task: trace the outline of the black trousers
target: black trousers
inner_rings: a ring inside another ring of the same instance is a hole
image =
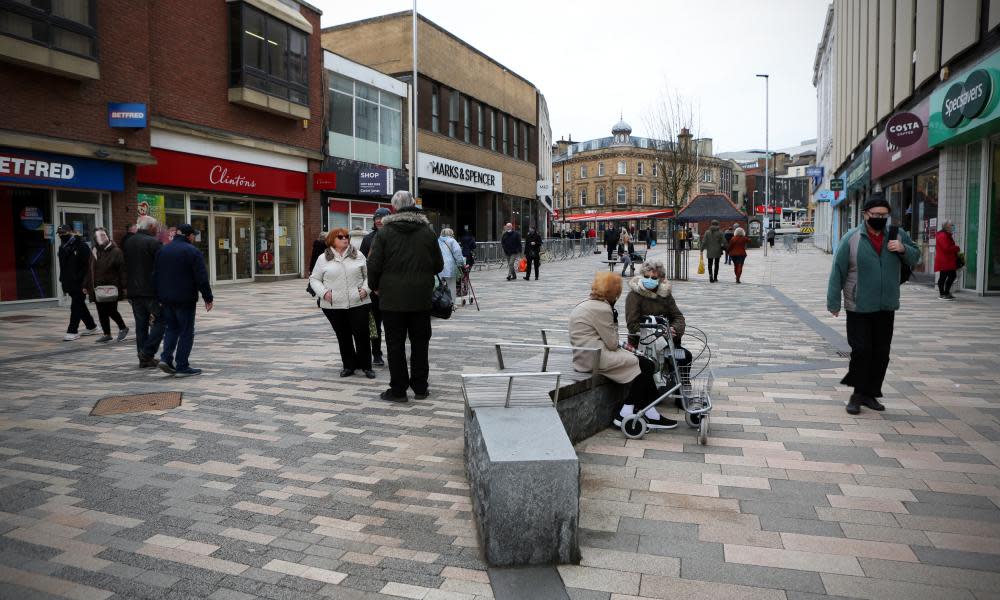
[[[710,281],[714,281],[718,279],[718,274],[720,266],[720,258],[708,258],[708,272],[710,276]]]
[[[535,279],[538,279],[539,274],[540,258],[539,256],[526,256],[527,266],[524,278],[529,279],[532,270],[532,266],[534,266]]]
[[[379,297],[376,293],[371,295],[370,310],[375,322],[376,337],[371,339],[371,352],[373,357],[382,357],[381,343],[382,339],[382,314],[380,308]]]
[[[113,319],[119,330],[125,329],[126,325],[118,309],[118,301],[100,302],[95,303],[99,321],[103,332],[106,336],[110,335],[110,321]]]
[[[608,261],[612,260],[614,251],[616,250],[617,246],[617,242],[613,243],[609,243],[607,246],[607,251]]]
[[[368,370],[372,369],[372,357],[370,348],[369,324],[368,320],[370,312],[368,304],[346,309],[323,309],[324,314],[331,324],[336,335],[344,369],[357,369]]]
[[[938,286],[940,295],[945,295],[950,294],[951,288],[957,277],[957,270],[950,270],[948,271],[941,271],[938,280]]]
[[[161,305],[155,297],[139,296],[130,298],[135,324],[135,330],[137,352],[146,357],[155,357],[157,353],[164,334],[164,321],[161,316]]]
[[[418,394],[425,394],[428,389],[429,363],[429,342],[432,335],[430,311],[414,312],[382,311],[386,342],[386,347],[390,377],[390,387],[393,394],[398,397],[405,396],[408,387]],[[408,370],[406,358],[406,341],[408,337],[410,341],[410,361]]]
[[[624,403],[633,405],[635,408],[634,412],[637,414],[643,412],[658,396],[657,388],[653,376],[656,370],[656,364],[650,359],[643,357],[639,357],[639,365],[641,372],[630,384],[629,393]]]
[[[847,340],[851,348],[851,356],[847,375],[842,379],[841,383],[854,388],[854,393],[875,398],[882,397],[882,386],[890,358],[890,350],[894,327],[894,311],[882,311],[871,313],[861,313],[846,311]]]
[[[71,291],[67,292],[71,299],[71,315],[67,333],[73,334],[78,333],[79,325],[81,321],[88,330],[96,328],[96,324],[86,304],[86,294],[82,291]]]

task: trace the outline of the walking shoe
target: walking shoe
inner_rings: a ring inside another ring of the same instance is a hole
[[[144,356],[140,358],[139,364],[140,368],[153,368],[157,367],[159,362],[156,358]]]
[[[369,379],[374,379],[376,378],[376,374],[374,370],[368,369],[369,370],[364,370],[364,372],[365,376]]]
[[[380,399],[392,402],[401,403],[405,403],[409,401],[405,394],[402,396],[398,396],[393,393],[391,389],[383,391],[380,395]]]
[[[956,297],[949,293],[942,297],[946,300],[952,301],[957,299]]]
[[[661,415],[656,419],[652,419],[648,416],[645,416],[649,429],[672,429],[677,428],[678,422]]]
[[[127,336],[129,332],[130,331],[128,327],[124,327],[126,328],[121,329],[118,334],[116,340],[116,341],[120,342],[126,339]]]
[[[348,377],[354,374],[355,369],[353,369],[343,368],[340,373],[340,377]]]
[[[63,341],[74,341],[79,339],[81,334],[77,333],[66,333],[63,338]]]
[[[202,370],[200,369],[188,367],[188,368],[181,370],[177,370],[175,374],[176,377],[185,377],[196,376],[202,374]]]
[[[420,393],[416,392],[414,394],[415,399],[419,400],[423,400],[429,397],[429,390],[426,390]]]
[[[940,301],[941,300],[947,300],[947,297],[945,295],[941,294],[939,296]]]
[[[529,277],[525,276],[523,279],[526,281],[530,280],[529,279]]]
[[[862,402],[861,397],[857,394],[852,394],[846,406],[846,413],[853,415],[858,415],[860,412],[860,407]]]
[[[381,367],[385,366],[385,363],[383,359],[382,355],[374,355],[372,361],[373,366]]]
[[[95,335],[98,331],[98,329],[95,325],[95,327],[88,329],[86,329],[80,333],[80,335],[87,336],[91,335]]]
[[[105,343],[110,342],[113,338],[109,335],[105,335],[95,340],[96,343]]]
[[[157,364],[160,370],[170,375],[173,375],[177,372],[173,364],[167,362],[159,361]]]
[[[880,412],[885,410],[885,406],[879,401],[873,397],[865,396],[860,396],[860,403],[864,406],[872,410],[878,411]]]

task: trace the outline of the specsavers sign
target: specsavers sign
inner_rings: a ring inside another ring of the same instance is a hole
[[[419,177],[425,179],[439,181],[467,187],[502,192],[502,173],[497,171],[424,153],[419,153],[417,163]]]
[[[997,108],[1000,92],[997,88],[1000,71],[1000,52],[996,52],[965,71],[952,77],[949,81],[940,86],[931,96],[930,102],[931,112],[929,122],[929,142],[931,146],[969,142],[1000,130],[1000,112]]]

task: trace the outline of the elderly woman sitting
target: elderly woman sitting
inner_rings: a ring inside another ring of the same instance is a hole
[[[628,396],[619,412],[620,417],[614,420],[615,426],[621,426],[621,421],[643,409],[651,429],[671,429],[677,426],[677,422],[661,416],[654,407],[645,408],[657,398],[657,388],[653,378],[656,367],[654,363],[619,346],[618,323],[618,312],[613,308],[622,291],[621,277],[612,272],[601,272],[596,275],[592,285],[590,297],[576,306],[571,312],[569,320],[569,332],[571,343],[574,347],[601,348],[600,360],[597,371],[612,381],[630,385]],[[573,364],[576,371],[589,372],[593,370],[594,352],[574,351]]]

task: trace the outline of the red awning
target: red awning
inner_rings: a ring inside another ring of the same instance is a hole
[[[659,218],[670,218],[674,216],[674,212],[671,208],[662,210],[642,211],[624,211],[612,212],[575,214],[566,216],[564,220],[568,222],[613,221],[622,220],[629,220]]]

